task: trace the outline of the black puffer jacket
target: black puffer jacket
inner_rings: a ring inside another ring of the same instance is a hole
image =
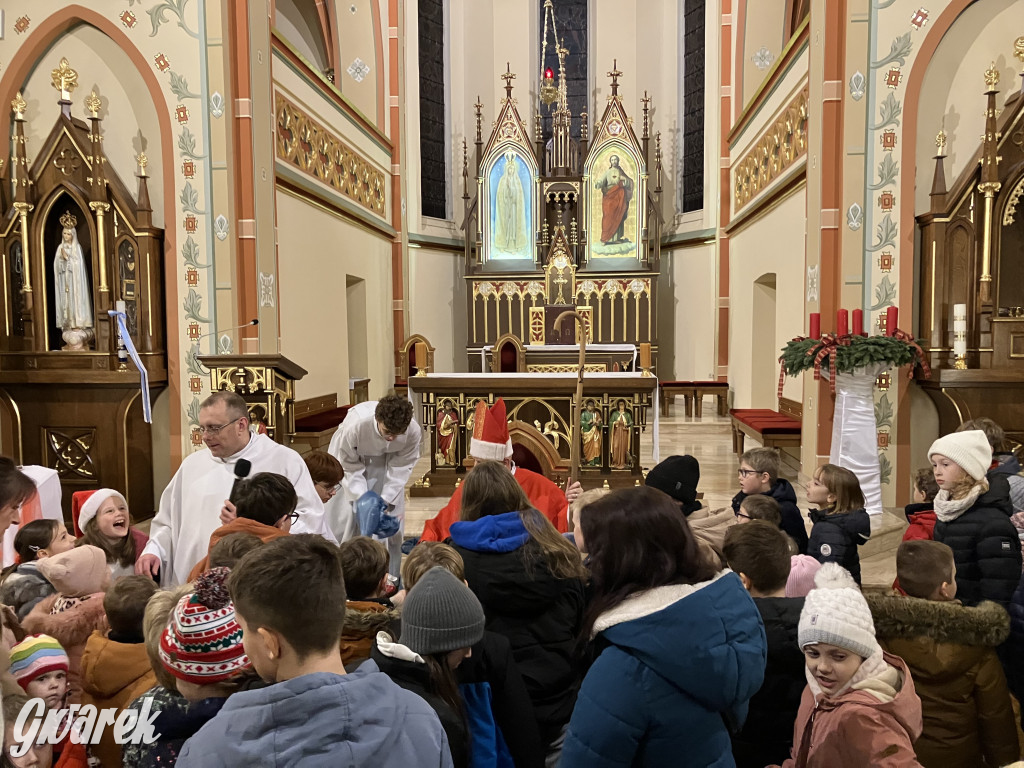
[[[763,619],[767,640],[767,660],[763,683],[760,689],[750,700],[748,715],[742,730],[732,738],[733,753],[737,768],[759,768],[771,764],[782,764],[790,755],[793,739],[794,726],[803,691],[806,686],[805,659],[798,643],[798,623],[805,600],[801,598],[755,598],[754,602]]]
[[[531,699],[543,742],[548,745],[556,738],[571,716],[582,675],[574,653],[586,606],[583,580],[554,577],[519,519],[518,513],[484,516],[476,521],[455,523],[450,527],[451,541],[464,560],[466,580],[484,608],[487,630],[499,633],[508,638],[516,662]]]
[[[802,515],[797,505],[797,498],[794,488],[787,480],[779,478],[768,493],[763,494],[775,499],[780,506],[781,518],[780,528],[790,536],[796,543],[800,554],[808,554],[808,536]],[[732,498],[732,508],[734,512],[738,512],[742,501],[748,496],[743,491]]]
[[[870,517],[863,508],[844,513],[831,514],[824,510],[813,510],[808,513],[813,525],[810,536],[807,554],[811,555],[823,563],[832,562],[837,563],[850,572],[857,584],[861,584],[861,573],[858,547],[866,543],[870,536]]]
[[[952,547],[956,569],[957,597],[966,605],[975,605],[986,599],[999,603],[1005,608],[1009,603],[1021,578],[1022,556],[1018,532],[1009,519],[1013,511],[1009,496],[1009,483],[1004,475],[993,474],[988,477],[990,489],[979,497],[971,507],[953,520],[942,521],[937,499],[936,511],[940,516],[934,530],[934,539]]]

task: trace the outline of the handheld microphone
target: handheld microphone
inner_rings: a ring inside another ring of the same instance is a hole
[[[255,318],[250,321],[242,325],[232,328],[222,330],[214,330],[206,333],[199,336],[195,341],[198,342],[205,338],[222,333],[230,333],[245,328],[259,325],[259,320]]]
[[[244,459],[238,459],[234,466],[234,473],[235,477],[233,482],[231,494],[229,498],[234,504],[234,492],[240,480],[247,478],[251,471],[251,461]]]

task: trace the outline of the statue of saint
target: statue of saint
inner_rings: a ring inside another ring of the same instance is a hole
[[[497,187],[495,201],[495,231],[494,240],[496,251],[519,256],[527,242],[525,200],[524,190],[517,169],[516,155],[508,151],[505,155],[505,168]]]
[[[631,411],[627,409],[625,400],[621,399],[617,401],[616,408],[610,415],[611,431],[610,443],[611,449],[611,459],[610,464],[612,468],[621,469],[629,468],[632,464],[632,457],[630,453],[633,420]]]
[[[620,159],[618,155],[610,155],[608,168],[594,186],[602,192],[602,220],[600,241],[605,244],[617,244],[629,241],[624,235],[625,224],[629,213],[629,206],[633,193],[633,181],[620,166]]]
[[[438,410],[436,419],[437,441],[437,448],[436,461],[438,465],[455,466],[457,457],[457,435],[459,423],[458,412],[451,400],[446,400]]]
[[[94,335],[92,329],[94,324],[91,300],[92,289],[87,275],[83,251],[78,241],[75,218],[66,212],[61,218],[63,228],[61,241],[54,256],[54,291],[56,323],[63,331],[67,350],[81,350],[87,348],[86,344]]]
[[[582,413],[580,426],[582,438],[583,460],[583,465],[596,466],[600,465],[603,441],[601,412],[595,409],[595,402],[591,399],[586,402],[585,409]]]

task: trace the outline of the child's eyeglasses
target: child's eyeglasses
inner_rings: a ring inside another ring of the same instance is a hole
[[[739,477],[744,478],[754,475],[762,474],[759,471],[751,469],[738,469],[738,473]]]
[[[735,511],[733,515],[737,518],[743,518],[749,520],[755,519],[750,516],[739,511]]]

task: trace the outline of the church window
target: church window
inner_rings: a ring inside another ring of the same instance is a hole
[[[679,171],[679,209],[684,213],[704,209],[705,143],[704,119],[705,115],[705,5],[703,0],[683,0],[682,37],[682,128],[681,167]]]
[[[588,102],[588,0],[556,0],[553,5],[560,44],[570,52],[566,58],[566,78],[568,106],[572,116],[570,135],[578,141],[580,134],[580,115],[585,109],[589,113]],[[551,69],[557,86],[559,74],[559,63],[553,40],[552,31],[548,28],[548,43],[542,64],[542,70]],[[552,138],[553,129],[550,109],[542,108],[542,117],[544,137],[545,142]],[[540,26],[539,33],[541,37],[538,50],[543,50],[544,21],[545,17],[544,0],[538,0]],[[595,115],[587,114],[590,125],[596,119]]]
[[[447,219],[447,174],[448,157],[446,131],[445,34],[443,0],[418,0],[419,79],[421,191],[421,212],[425,216]]]

